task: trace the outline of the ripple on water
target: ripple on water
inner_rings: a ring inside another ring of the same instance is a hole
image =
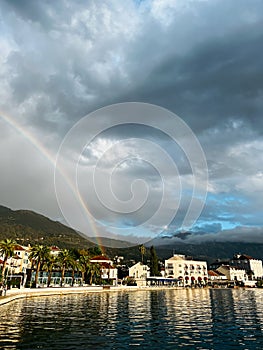
[[[144,349],[223,349],[263,349],[262,290],[171,290],[138,291],[127,293],[123,292],[80,295],[74,295],[25,299],[1,307],[0,342],[1,349],[118,349],[137,348]]]

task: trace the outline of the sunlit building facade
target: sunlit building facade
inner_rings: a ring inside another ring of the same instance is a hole
[[[184,255],[179,255],[177,254],[165,261],[165,276],[169,278],[174,278],[179,280],[179,284],[185,286],[190,285],[197,284],[201,285],[206,284],[208,277],[207,263],[204,261],[198,261],[189,259]]]

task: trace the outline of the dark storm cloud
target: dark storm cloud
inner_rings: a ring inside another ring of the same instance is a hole
[[[208,198],[199,229],[213,232],[222,225],[263,225],[260,210],[262,206],[262,185],[263,77],[263,1],[180,1],[158,0],[137,2],[58,1],[5,0],[1,2],[0,41],[0,108],[42,143],[43,147],[55,155],[62,139],[68,130],[83,116],[109,104],[130,101],[138,101],[156,104],[169,109],[184,119],[197,135],[204,149],[207,159],[210,177]],[[57,218],[51,185],[54,179],[39,160],[31,170],[14,160],[35,157],[14,133],[13,137],[5,123],[1,133],[3,177],[1,192],[5,201],[14,207],[22,202],[13,192],[11,196],[6,182],[15,182],[24,196],[30,198],[25,206],[34,208],[34,189],[25,180],[30,173],[48,188],[53,204],[49,205],[47,192],[40,194],[44,197],[42,212]],[[151,140],[164,147],[178,164],[183,181],[188,182],[189,165],[175,146],[161,133],[146,127],[137,128],[130,125],[109,130],[100,136],[110,142],[130,137]],[[150,176],[145,168],[133,168],[126,172],[133,178],[147,177],[151,185],[155,185],[155,176]],[[12,167],[6,156],[5,145],[12,145]],[[98,159],[90,148],[86,153],[92,162]],[[184,215],[185,207],[178,211],[179,222]],[[235,199],[230,204],[224,199],[231,196]],[[37,199],[35,206],[41,212],[41,206]],[[13,174],[21,173],[22,182]],[[203,221],[216,221],[207,226]],[[47,207],[52,208],[48,213]]]
[[[171,109],[185,119],[195,131],[201,131],[233,118],[244,120],[247,126],[254,127],[260,132],[262,131],[263,83],[263,52],[261,43],[263,39],[263,23],[256,24],[245,27],[227,37],[215,39],[210,39],[200,45],[195,45],[188,55],[183,57],[175,53],[173,57],[166,59],[153,69],[147,80],[135,94],[133,98],[150,102],[156,101],[162,105]]]

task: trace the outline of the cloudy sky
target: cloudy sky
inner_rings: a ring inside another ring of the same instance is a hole
[[[207,239],[263,242],[263,2],[259,0],[219,0],[155,0],[99,1],[7,0],[0,3],[0,194],[0,203],[13,209],[30,209],[71,225],[90,236],[98,235],[114,237],[116,233],[130,239],[134,236],[152,237],[161,232],[168,236],[183,228],[194,231],[198,240]],[[186,220],[188,207],[193,215]],[[171,119],[172,112],[180,118]]]

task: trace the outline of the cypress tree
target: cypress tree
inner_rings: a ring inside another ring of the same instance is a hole
[[[150,251],[150,275],[153,276],[160,276],[160,273],[158,267],[158,257],[156,253],[154,246],[151,246]]]

